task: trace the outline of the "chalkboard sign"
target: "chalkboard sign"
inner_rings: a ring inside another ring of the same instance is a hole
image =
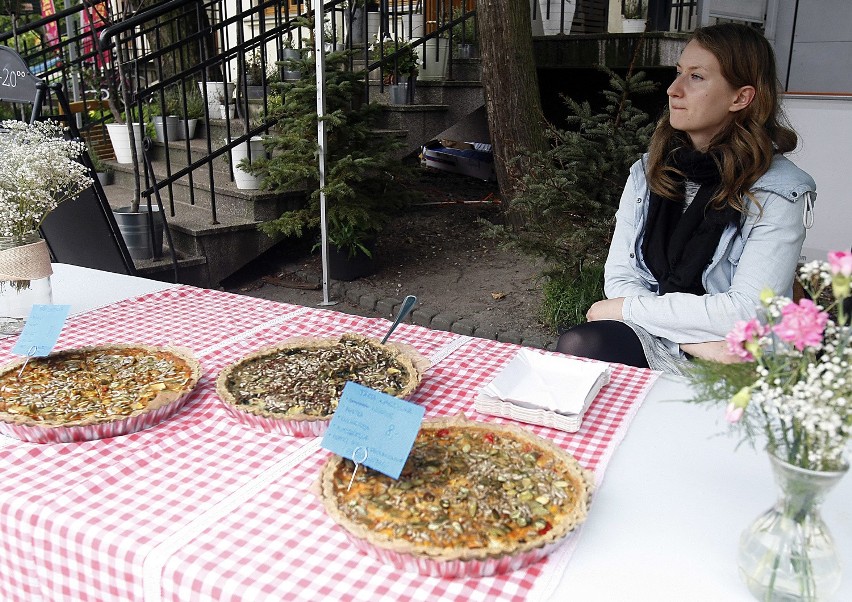
[[[33,75],[19,54],[12,48],[0,44],[0,101],[13,102],[34,103],[37,97],[38,89],[45,86],[42,80]]]

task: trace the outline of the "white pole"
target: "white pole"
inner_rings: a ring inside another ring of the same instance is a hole
[[[326,168],[325,155],[326,151],[325,112],[325,102],[324,93],[325,83],[324,36],[324,0],[315,0],[314,14],[315,18],[315,53],[316,79],[317,85],[316,100],[318,120],[317,132],[318,140],[318,163],[319,171],[320,205],[321,249],[323,301],[319,305],[335,305],[337,301],[331,301],[329,297],[328,245],[325,188],[325,172]]]

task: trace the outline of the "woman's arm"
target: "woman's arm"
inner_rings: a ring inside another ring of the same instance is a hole
[[[737,320],[748,319],[756,315],[761,290],[768,287],[778,292],[786,292],[791,285],[805,236],[801,202],[790,202],[772,193],[762,200],[763,211],[750,230],[739,257],[734,257],[735,265],[726,256],[721,259],[729,264],[715,268],[735,270],[728,290],[700,296],[683,293],[672,293],[656,297],[641,296],[627,297],[624,301],[622,318],[633,322],[655,335],[683,344],[722,340]]]
[[[637,230],[643,226],[636,223],[636,215],[639,211],[639,205],[647,201],[641,162],[637,162],[632,168],[621,197],[616,215],[616,223],[605,265],[605,277],[604,290],[608,299],[631,296],[655,296],[654,286],[638,273],[636,267],[635,248],[638,235]]]

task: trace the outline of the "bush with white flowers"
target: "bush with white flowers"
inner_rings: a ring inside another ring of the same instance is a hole
[[[74,198],[92,183],[87,168],[76,160],[86,150],[83,143],[64,139],[61,125],[51,121],[29,124],[20,121],[7,120],[0,122],[0,198],[0,236],[19,238],[38,229],[45,217],[63,201]]]

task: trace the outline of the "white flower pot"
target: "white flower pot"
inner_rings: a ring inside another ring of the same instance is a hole
[[[236,105],[232,104],[226,105],[218,105],[218,114],[219,118],[224,119],[228,118],[233,119],[236,117]]]
[[[112,123],[108,123],[106,126],[115,154],[116,162],[120,164],[128,164],[132,163],[132,155],[130,143],[130,139],[126,124]],[[132,123],[137,156],[137,160],[141,163],[143,150],[143,139],[145,134],[144,125],[141,123]]]
[[[212,82],[208,81],[206,84],[206,99],[209,115],[217,115],[219,106],[223,104],[227,104],[233,96],[235,89],[235,84],[222,82]],[[197,82],[203,98],[205,93],[205,82]]]
[[[233,161],[234,181],[236,185],[239,189],[253,190],[260,188],[262,177],[253,175],[245,171],[239,167],[239,163],[244,159],[248,159],[249,149],[249,142],[244,142],[234,147],[231,152]],[[251,159],[251,164],[261,158],[265,158],[266,154],[261,136],[255,136],[250,139]]]
[[[646,27],[646,19],[632,19],[622,18],[622,33],[641,33],[645,31]]]
[[[428,40],[421,46],[416,47],[421,67],[417,76],[418,80],[442,80],[446,78],[448,61],[450,49],[448,38],[433,38]]]

